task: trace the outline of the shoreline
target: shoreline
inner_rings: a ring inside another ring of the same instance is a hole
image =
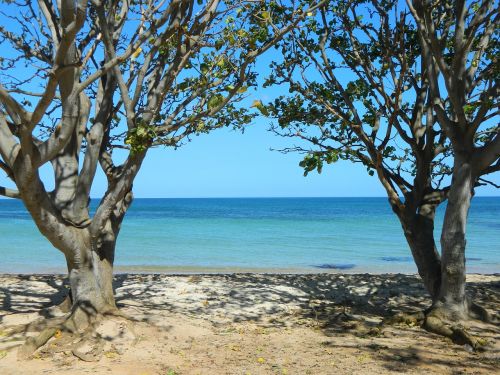
[[[392,272],[385,267],[355,267],[347,269],[309,268],[263,268],[241,267],[214,267],[192,266],[116,266],[113,271],[113,275],[167,275],[172,276],[195,275],[206,276],[215,275],[233,275],[244,274],[267,275],[371,275],[375,276],[392,275],[418,276],[417,270],[400,270],[397,272]],[[67,273],[65,269],[61,267],[47,268],[42,267],[38,270],[9,272],[0,268],[0,276],[48,276],[52,275],[63,276]],[[488,270],[481,271],[475,268],[465,273],[469,275],[500,276],[500,271],[493,272]]]

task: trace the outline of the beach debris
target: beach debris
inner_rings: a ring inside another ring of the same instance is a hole
[[[425,318],[423,311],[419,311],[415,313],[398,313],[392,316],[386,318],[382,321],[381,325],[406,325],[410,327],[419,326],[421,325]]]
[[[262,357],[258,357],[257,360],[257,361],[259,364],[263,364],[267,361]]]
[[[358,355],[357,361],[361,363],[364,363],[372,360],[372,359],[371,355],[367,353],[364,353],[359,356]]]
[[[56,339],[60,339],[62,337],[62,333],[61,330],[58,329],[54,334],[54,338]]]
[[[231,344],[230,346],[229,344],[229,349],[236,352],[240,352],[241,350],[241,346],[240,346],[236,344]]]

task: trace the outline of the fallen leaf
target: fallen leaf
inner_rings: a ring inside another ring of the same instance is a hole
[[[257,362],[261,364],[264,364],[265,363],[265,359],[263,357],[259,357],[258,359],[257,357]]]
[[[361,355],[357,358],[358,363],[359,362],[366,362],[370,360],[371,360],[371,356],[368,354],[363,354]]]
[[[106,358],[111,359],[116,358],[118,355],[118,353],[113,351],[107,351],[109,352],[105,352],[104,355]]]

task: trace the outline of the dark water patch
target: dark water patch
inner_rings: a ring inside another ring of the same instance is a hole
[[[388,256],[386,257],[381,257],[380,259],[387,262],[411,262],[413,258],[409,257],[400,257]]]
[[[353,268],[357,266],[354,264],[322,264],[320,265],[313,265],[313,267],[323,269],[332,269],[345,270]]]
[[[470,258],[466,258],[466,261],[481,261],[482,259],[483,258],[478,258],[472,257]]]

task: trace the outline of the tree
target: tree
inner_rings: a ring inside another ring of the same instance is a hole
[[[284,62],[271,64],[272,72],[265,85],[287,85],[291,94],[279,98],[263,109],[278,120],[272,130],[279,135],[301,140],[300,144],[281,151],[306,153],[301,165],[307,173],[316,170],[320,173],[324,164],[344,160],[364,165],[370,175],[376,175],[388,195],[390,207],[399,219],[419,273],[435,307],[439,304],[449,279],[444,273],[449,265],[449,258],[440,256],[434,238],[434,219],[437,206],[455,193],[449,177],[455,170],[451,165],[454,155],[447,132],[443,131],[434,104],[435,92],[429,79],[429,70],[436,72],[431,50],[421,46],[420,32],[408,9],[399,9],[398,1],[355,0],[344,2],[330,1],[307,20],[302,28],[297,28],[279,43]],[[478,119],[478,126],[492,119],[496,114],[490,111]],[[480,176],[492,172],[491,168],[482,169],[470,186],[476,185]],[[484,76],[479,76],[479,86],[489,88]],[[445,14],[441,14],[449,22],[453,20]]]
[[[89,318],[116,309],[112,286],[112,274],[116,241],[122,221],[132,201],[132,184],[149,149],[156,146],[178,147],[196,135],[227,126],[238,126],[249,122],[252,116],[236,104],[245,97],[245,90],[255,85],[254,61],[289,31],[304,14],[302,10],[272,2],[207,0],[155,2],[130,1],[56,1],[40,0],[36,2],[11,2],[2,5],[3,16],[10,21],[0,29],[2,51],[0,97],[0,167],[10,178],[18,189],[0,188],[0,194],[22,200],[40,231],[66,257],[71,290],[72,313],[65,326],[74,330],[85,325]],[[107,189],[94,214],[89,211],[90,190],[99,166],[107,176]],[[39,169],[50,162],[53,168],[55,189],[48,192]],[[272,20],[272,12],[278,12],[288,21],[284,27],[277,27]]]
[[[434,306],[433,315],[448,321],[467,318],[473,306],[465,294],[465,252],[466,242],[465,235],[468,212],[476,185],[482,181],[486,182],[482,176],[500,170],[500,131],[499,120],[500,114],[499,89],[500,73],[498,56],[500,51],[500,9],[494,0],[472,1],[460,1],[444,3],[416,0],[408,4],[418,27],[419,40],[424,56],[429,56],[430,69],[426,72],[437,122],[441,130],[448,137],[453,156],[452,181],[450,187],[441,238],[442,268],[442,281],[438,300]]]

